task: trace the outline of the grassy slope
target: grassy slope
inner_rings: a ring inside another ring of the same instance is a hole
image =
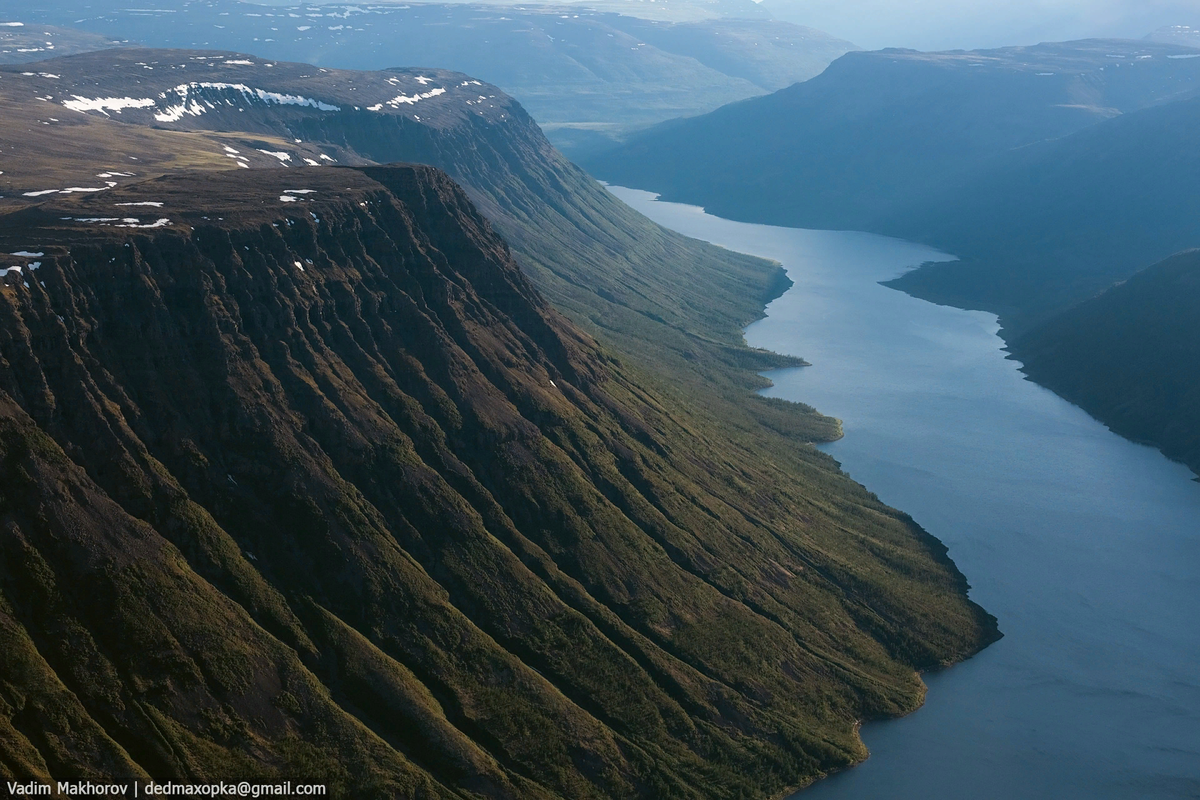
[[[112,774],[199,779],[326,773],[354,796],[481,794],[498,797],[732,797],[773,793],[862,757],[853,720],[915,709],[924,691],[913,671],[962,658],[995,635],[991,620],[963,598],[964,583],[937,542],[809,452],[758,449],[657,394],[544,305],[456,186],[429,170],[378,168],[308,177],[318,193],[297,204],[276,200],[293,179],[281,171],[167,179],[7,215],[0,236],[8,252],[36,239],[47,248],[36,284],[5,282],[0,455],[5,466],[4,603],[5,675],[26,675],[5,689],[6,774]],[[61,218],[95,218],[109,203],[155,196],[173,224],[159,233],[124,232]],[[74,656],[62,630],[89,644],[86,664]]]
[[[794,405],[756,399],[747,391],[762,382],[754,372],[782,360],[741,345],[740,326],[761,313],[762,301],[780,290],[778,268],[665,232],[618,203],[549,147],[519,106],[502,106],[505,126],[475,114],[415,127],[408,119],[347,115],[273,117],[269,113],[254,118],[255,135],[295,136],[343,157],[432,161],[448,168],[510,241],[520,262],[550,298],[620,356],[604,389],[607,399],[557,429],[550,418],[533,416],[553,446],[538,457],[553,458],[576,483],[545,495],[569,519],[601,487],[581,524],[606,535],[637,529],[655,540],[700,595],[725,598],[795,633],[788,635],[809,649],[819,637],[821,656],[840,665],[801,685],[763,683],[761,657],[737,643],[744,618],[667,628],[681,638],[670,648],[672,658],[718,659],[739,692],[748,691],[765,710],[783,702],[781,717],[771,710],[770,727],[807,753],[814,747],[831,761],[783,757],[775,746],[704,744],[708,749],[698,761],[680,749],[656,751],[636,770],[682,770],[687,775],[670,779],[734,787],[756,794],[806,779],[831,764],[862,756],[849,720],[913,709],[923,693],[910,668],[963,657],[995,634],[991,623],[965,601],[965,585],[937,541],[840,474],[833,461],[804,444],[838,434],[836,422]],[[632,604],[624,599],[634,585],[650,593],[676,592],[677,580],[662,575],[623,578],[599,594],[620,604],[614,612],[588,605],[603,630],[629,625],[660,635],[665,613],[679,602],[650,597]],[[562,573],[585,585],[642,568],[641,556],[621,556],[611,543]],[[491,485],[515,521],[542,502],[515,486]],[[609,710],[616,718],[629,713],[625,692],[614,693]],[[288,65],[276,65],[277,90],[290,89]],[[814,581],[815,590],[786,588],[798,576]],[[856,677],[863,663],[886,677]],[[600,697],[599,683],[573,697]],[[556,533],[537,547],[561,549]],[[241,143],[247,135],[228,131],[222,140]],[[527,649],[518,649],[520,660],[541,663]],[[320,171],[287,174],[317,181]],[[213,132],[193,130],[188,135],[206,139]]]

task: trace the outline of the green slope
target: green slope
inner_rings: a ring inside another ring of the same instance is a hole
[[[99,195],[59,198],[0,217],[3,252],[42,248],[40,256],[15,256],[0,289],[0,486],[0,636],[0,770],[5,777],[142,776],[181,781],[304,779],[331,783],[336,797],[765,797],[862,758],[855,720],[913,710],[924,694],[916,672],[967,656],[996,635],[993,620],[965,599],[965,584],[937,542],[810,451],[732,435],[647,385],[544,303],[466,196],[443,175],[425,167],[312,170],[298,194],[293,172],[268,169],[170,176]],[[114,204],[157,202],[132,218],[104,218]]]

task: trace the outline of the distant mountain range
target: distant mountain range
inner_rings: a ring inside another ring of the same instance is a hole
[[[1186,46],[1200,49],[1200,25],[1174,25],[1161,28],[1149,34],[1146,38],[1153,41]]]
[[[894,50],[846,54],[819,77],[768,96],[739,102],[704,116],[664,124],[584,163],[597,174],[616,183],[662,192],[665,198],[704,205],[709,211],[737,219],[807,227],[864,229],[926,242],[960,256],[961,261],[928,264],[888,284],[936,302],[997,312],[1014,355],[1051,352],[1047,330],[1064,332],[1078,316],[1051,323],[1054,316],[1177,251],[1200,244],[1200,51],[1171,43],[1140,41],[1088,41],[989,51],[928,54]],[[1073,386],[1067,395],[1115,427],[1191,460],[1191,433],[1177,439],[1177,432],[1196,422],[1172,400],[1148,413],[1145,395],[1109,395],[1100,389],[1100,370],[1092,370],[1093,392],[1079,389],[1078,376],[1054,378],[1051,370],[1067,361],[1043,358],[1033,375],[1051,386]],[[1122,334],[1129,342],[1142,341],[1142,333],[1132,328]],[[1117,411],[1139,407],[1137,422]],[[1088,306],[1095,315],[1110,305]]]
[[[1148,42],[1088,41],[975,52],[926,53],[894,50],[848,53],[815,78],[764,97],[746,100],[696,118],[670,122],[634,136],[625,145],[582,162],[604,180],[661,192],[667,198],[696,203],[727,217],[781,224],[828,228],[880,229],[883,219],[948,186],[966,182],[991,159],[1042,141],[1059,138],[1124,113],[1200,92],[1200,60],[1174,46]]]
[[[325,784],[341,797],[768,797],[864,758],[856,721],[916,709],[924,694],[917,672],[966,657],[999,635],[938,542],[851,480],[809,443],[838,437],[838,423],[805,407],[755,398],[756,369],[794,361],[746,348],[739,329],[785,286],[777,266],[671,235],[622,206],[550,146],[522,108],[490,84],[432,68],[358,73],[219,52],[115,50],[0,70],[3,199],[0,205],[0,733],[0,774],[6,779],[290,780]],[[437,168],[373,163],[400,159],[433,163]]]
[[[522,7],[456,4],[322,5],[274,6],[221,0],[211,3],[167,4],[93,3],[81,12],[74,4],[31,7],[10,3],[7,12],[15,19],[59,24],[152,47],[216,48],[329,67],[376,70],[403,65],[432,66],[461,71],[503,88],[522,103],[557,145],[580,152],[620,140],[627,132],[669,119],[708,111],[735,100],[763,94],[814,76],[855,45],[814,30],[767,18],[652,21],[635,16],[571,7]]]
[[[0,20],[0,64],[10,64],[25,63],[55,57],[121,46],[122,41],[110,37],[69,28],[62,28],[45,24],[27,25],[23,23]]]

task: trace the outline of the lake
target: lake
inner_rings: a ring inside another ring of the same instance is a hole
[[[730,222],[685,205],[658,202],[651,193],[609,186],[617,197],[664,226],[735,250],[780,261],[795,285],[767,308],[767,317],[746,329],[748,344],[803,357],[813,366],[766,373],[775,385],[764,393],[807,403],[844,421],[845,439],[823,447],[856,479],[942,540],[973,587],[970,596],[998,617],[1005,638],[966,663],[927,677],[927,705],[904,719],[865,725],[861,733],[872,754],[865,763],[796,794],[797,800],[896,800],[1072,798],[1199,798],[1200,781],[1200,487],[1188,469],[1112,433],[1086,413],[1023,377],[1004,351],[995,315],[929,304],[878,284],[926,261],[951,258],[920,245],[863,233],[804,230]]]

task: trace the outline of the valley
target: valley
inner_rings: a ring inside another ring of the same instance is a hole
[[[1187,468],[1111,432],[1069,402],[1024,378],[1017,363],[1007,358],[995,315],[934,305],[881,285],[880,281],[925,261],[953,264],[946,254],[913,243],[857,232],[804,230],[733,222],[705,214],[695,207],[656,201],[651,193],[613,188],[620,197],[665,226],[782,262],[794,284],[746,333],[750,343],[786,353],[804,352],[812,367],[772,371],[771,397],[800,398],[843,416],[846,437],[821,447],[886,501],[907,509],[947,546],[972,583],[972,597],[997,614],[1006,637],[961,666],[929,675],[926,706],[904,719],[866,723],[861,733],[872,754],[866,762],[796,794],[793,800],[883,797],[912,800],[935,798],[1115,800],[1191,797],[1200,786],[1200,697],[1192,668],[1200,637],[1189,617],[1200,596],[1195,574],[1200,488]],[[1097,373],[1112,369],[1114,391],[1175,391],[1190,362],[1179,353],[1192,342],[1195,277],[1195,257],[1171,260],[1093,302],[1158,313],[1144,340],[1121,343],[1113,331],[1091,324],[1085,334],[1044,357],[1079,362],[1072,374],[1083,388],[1106,386]],[[1130,349],[1163,346],[1162,361],[1140,361],[1156,371],[1147,377]],[[1085,306],[1089,322],[1111,318]],[[1050,371],[1030,363],[1024,367],[1035,375]],[[1149,295],[1161,303],[1134,302]]]
[[[25,109],[0,126],[1,145],[31,162],[5,176],[2,285],[3,486],[2,672],[5,676],[2,771],[25,781],[72,775],[167,780],[322,778],[338,796],[673,797],[775,795],[863,759],[856,720],[912,712],[925,698],[919,672],[961,661],[999,637],[994,618],[967,598],[967,584],[938,541],[852,480],[810,443],[839,437],[840,423],[802,404],[754,397],[761,370],[804,362],[746,346],[739,330],[788,285],[777,265],[691,240],[655,225],[617,201],[555,151],[516,102],[471,76],[420,68],[362,74],[222,52],[111,50],[0,72],[3,89]],[[80,148],[72,160],[53,159],[66,141]]]
[[[1186,798],[1200,791],[1194,576],[1200,459],[1200,159],[1200,46],[1185,23],[1136,39],[1088,39],[976,50],[873,50],[776,17],[809,19],[785,0],[606,0],[593,4],[154,2],[137,6],[101,0],[85,7],[0,5],[0,581],[0,777],[8,781],[313,782],[335,797],[642,798]]]

